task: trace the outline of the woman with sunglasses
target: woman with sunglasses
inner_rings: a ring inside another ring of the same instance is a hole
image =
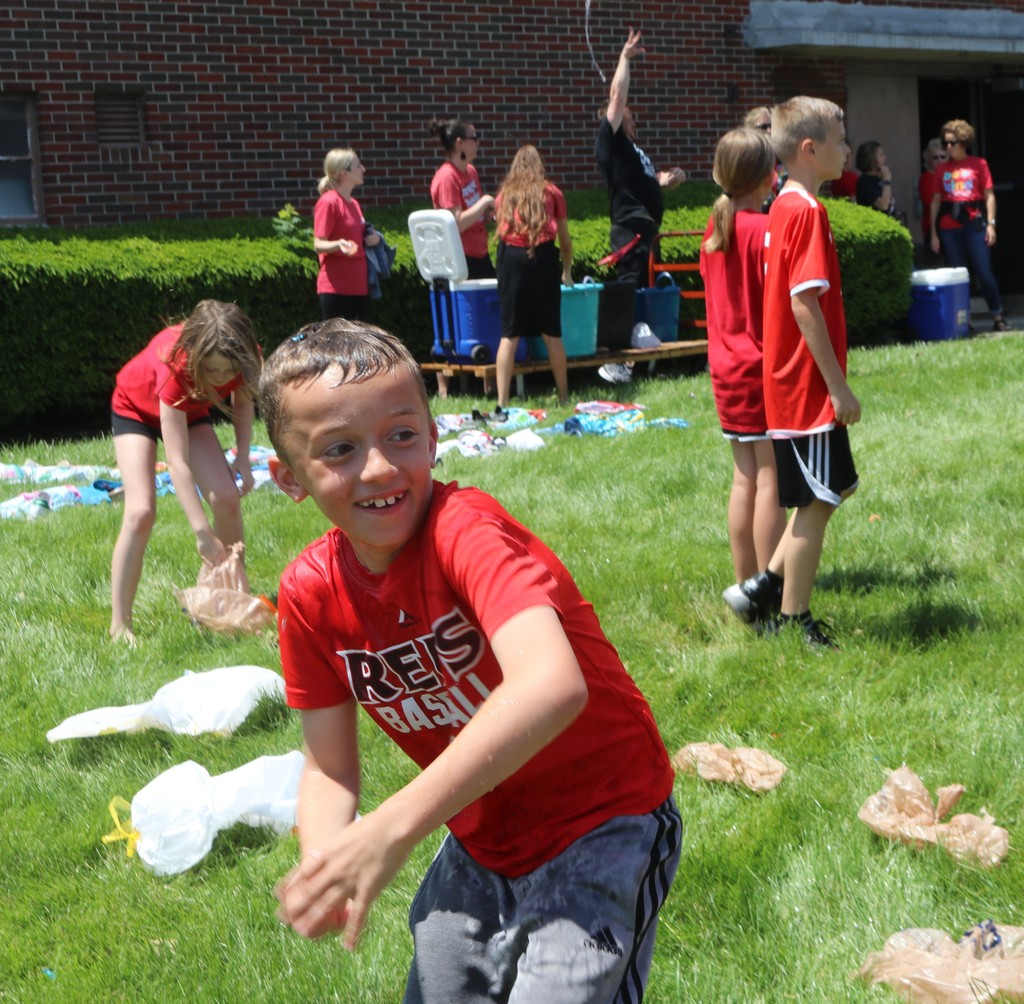
[[[434,175],[430,187],[433,208],[449,210],[455,218],[466,260],[469,280],[496,278],[496,271],[489,254],[486,221],[494,212],[494,197],[484,193],[478,174],[473,162],[478,152],[481,135],[474,124],[458,117],[444,120],[435,118],[430,124],[429,132],[440,140],[445,159]],[[448,377],[438,372],[438,394],[447,398]],[[490,380],[484,379],[484,392],[490,393]]]
[[[931,248],[934,253],[941,251],[949,267],[967,267],[978,280],[993,320],[993,330],[999,332],[1008,330],[1009,326],[1004,318],[999,290],[991,265],[990,248],[996,244],[996,202],[990,170],[985,159],[967,155],[974,138],[974,130],[968,122],[957,119],[945,123],[940,133],[943,146],[950,159],[936,166],[935,175],[938,190],[933,194],[930,208]]]
[[[455,217],[467,263],[469,279],[495,278],[496,272],[489,255],[485,221],[494,211],[494,198],[484,193],[473,161],[478,153],[480,134],[474,125],[460,118],[445,120],[433,119],[429,128],[430,133],[439,139],[446,157],[433,177],[430,188],[431,199],[434,209],[448,209]]]

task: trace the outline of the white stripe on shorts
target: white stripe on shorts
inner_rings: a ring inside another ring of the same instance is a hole
[[[791,440],[791,444],[798,464],[808,484],[816,498],[834,507],[838,507],[842,500],[841,496],[829,488],[831,469],[830,440],[829,432],[811,434],[807,439],[808,460],[806,464]]]

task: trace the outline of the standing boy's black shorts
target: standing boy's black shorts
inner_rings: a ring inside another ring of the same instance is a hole
[[[801,508],[818,499],[837,508],[841,504],[843,494],[856,488],[859,479],[851,453],[847,427],[837,426],[827,431],[789,439],[773,439],[778,481],[779,503],[786,508]]]
[[[497,256],[498,293],[501,311],[502,337],[508,338],[541,336],[561,337],[561,271],[559,251],[552,240],[535,247],[531,256],[526,249],[499,242]]]

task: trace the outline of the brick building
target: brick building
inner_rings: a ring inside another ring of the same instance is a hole
[[[833,2],[753,0],[689,3],[649,0],[624,6],[595,0],[467,4],[448,0],[409,0],[400,4],[363,0],[326,4],[295,0],[175,0],[20,0],[0,6],[0,223],[36,222],[69,226],[174,217],[274,214],[286,201],[310,212],[325,150],[352,144],[368,166],[363,204],[389,204],[423,197],[440,156],[425,130],[432,115],[466,114],[484,137],[477,165],[486,187],[494,189],[519,142],[533,141],[543,150],[551,177],[568,190],[601,184],[592,153],[596,107],[604,96],[628,25],[643,29],[648,53],[635,64],[631,96],[642,144],[657,164],[680,164],[695,176],[707,176],[716,139],[750,108],[803,92],[829,97],[846,106],[851,140],[879,139],[889,152],[899,203],[911,210],[922,145],[948,117],[967,117],[979,130],[978,151],[989,158],[999,188],[1000,216],[1024,221],[1024,0],[971,3],[928,0]]]

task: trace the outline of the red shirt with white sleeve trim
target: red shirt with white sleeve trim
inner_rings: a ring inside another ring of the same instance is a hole
[[[766,415],[769,433],[774,438],[793,438],[831,429],[835,424],[835,415],[828,389],[798,325],[792,307],[792,297],[808,289],[816,290],[833,350],[844,375],[847,361],[847,337],[838,258],[826,208],[818,199],[800,188],[786,188],[773,202],[768,215],[764,310],[764,383]]]

